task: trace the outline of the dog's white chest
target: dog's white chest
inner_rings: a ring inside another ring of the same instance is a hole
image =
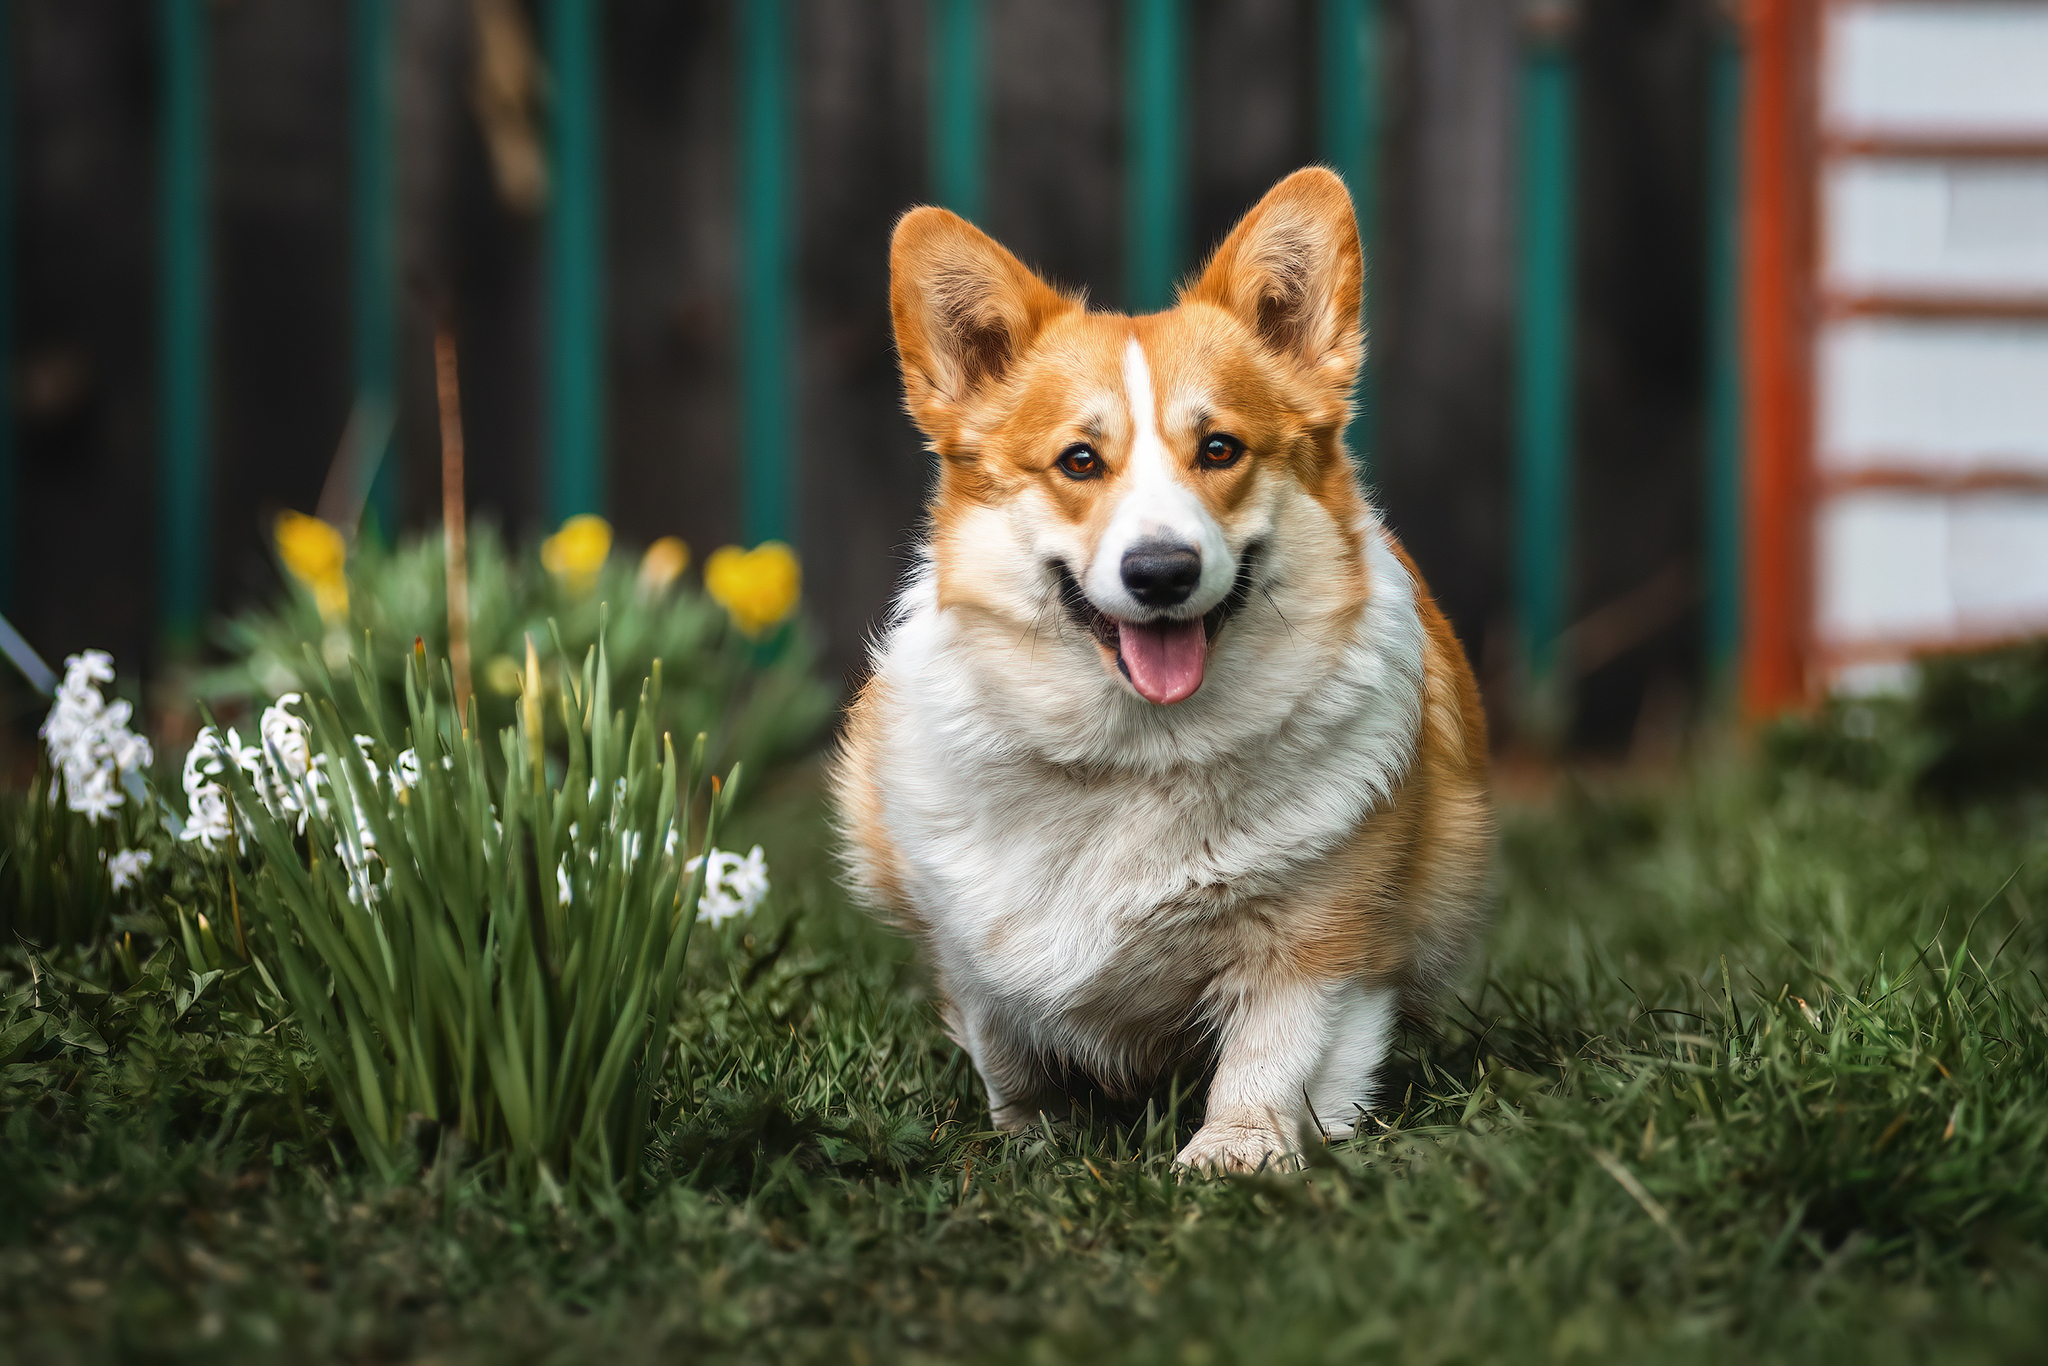
[[[1214,794],[1173,794],[1141,781],[1096,786],[1001,764],[961,778],[943,805],[892,809],[915,848],[913,897],[924,912],[952,989],[971,987],[1026,1010],[1053,1012],[1138,979],[1184,979],[1213,968],[1230,908],[1271,885],[1273,869],[1260,867],[1260,852],[1218,818]]]
[[[1079,667],[1000,655],[939,608],[929,579],[914,584],[876,662],[886,696],[874,753],[881,822],[901,861],[902,890],[924,927],[948,995],[968,1018],[994,1019],[1059,1051],[1110,1057],[1135,1035],[1186,1016],[1207,985],[1287,931],[1287,892],[1392,793],[1410,762],[1420,710],[1420,630],[1405,572],[1374,534],[1368,552],[1380,591],[1348,636],[1314,645],[1279,615],[1226,628],[1244,633],[1218,652],[1203,690],[1168,713],[1120,695],[1075,696]]]

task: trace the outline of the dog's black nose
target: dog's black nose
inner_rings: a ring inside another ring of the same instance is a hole
[[[1193,591],[1201,575],[1201,555],[1195,548],[1161,542],[1141,542],[1127,550],[1121,562],[1121,574],[1125,587],[1136,600],[1149,606],[1171,607],[1184,602]]]

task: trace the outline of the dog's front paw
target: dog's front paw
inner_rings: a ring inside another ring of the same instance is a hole
[[[1274,1128],[1264,1124],[1212,1122],[1204,1125],[1175,1159],[1183,1166],[1210,1173],[1293,1170],[1301,1165],[1295,1145]]]
[[[992,1107],[991,1118],[994,1128],[1007,1134],[1020,1134],[1035,1128],[1039,1125],[1042,1111],[1036,1104],[1012,1103]]]

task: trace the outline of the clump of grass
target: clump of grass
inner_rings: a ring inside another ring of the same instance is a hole
[[[1789,717],[1773,725],[1765,735],[1765,753],[1776,771],[1805,770],[1867,788],[1898,786],[1923,799],[1955,809],[2022,796],[2048,794],[2048,637],[1981,652],[1929,656],[1916,662],[1908,689],[1901,694],[1831,699],[1812,715]]]
[[[515,1192],[612,1194],[636,1181],[707,863],[688,861],[690,812],[677,801],[703,778],[703,736],[681,771],[669,736],[659,733],[660,667],[641,686],[636,718],[612,710],[610,664],[600,643],[556,692],[568,762],[553,772],[543,743],[539,665],[530,648],[517,723],[498,732],[498,763],[488,763],[474,712],[459,726],[430,686],[424,650],[417,651],[406,676],[407,748],[417,757],[417,781],[401,780],[398,738],[377,731],[369,748],[389,766],[378,768],[329,703],[315,707],[311,729],[329,781],[304,778],[305,831],[231,765],[234,801],[259,856],[231,889],[259,966],[267,956],[356,1144],[386,1179],[417,1168],[419,1128],[442,1133]],[[713,790],[697,851],[711,849],[737,789],[738,772]],[[368,671],[356,671],[366,714],[376,717]]]
[[[105,932],[120,904],[106,872],[106,858],[119,846],[117,836],[67,810],[60,800],[52,800],[51,785],[57,781],[47,764],[41,764],[26,793],[0,795],[0,943],[19,939],[44,947],[85,943]]]
[[[1931,738],[1931,755],[1916,777],[1919,789],[1952,805],[1990,794],[2048,790],[2048,638],[1989,652],[1938,657],[1922,664],[1916,701],[1919,720]]]

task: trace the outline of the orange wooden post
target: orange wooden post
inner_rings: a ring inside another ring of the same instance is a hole
[[[1811,694],[1811,487],[1813,271],[1815,256],[1815,44],[1820,0],[1745,0],[1744,23],[1748,65],[1744,96],[1741,273],[1746,491],[1745,645],[1742,654],[1744,712],[1754,721],[1805,703]]]

